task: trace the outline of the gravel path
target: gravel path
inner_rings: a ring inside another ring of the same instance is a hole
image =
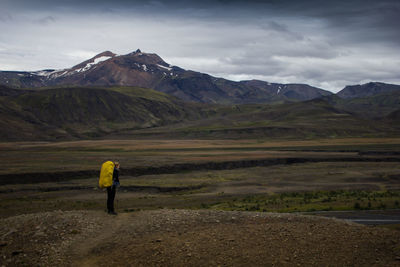
[[[400,266],[400,232],[352,223],[335,219],[301,215],[245,212],[228,212],[204,210],[164,210],[121,213],[117,216],[110,216],[102,212],[87,211],[49,212],[16,216],[0,220],[0,266],[162,266],[216,266],[220,265],[239,266],[263,266],[267,265],[290,266]]]

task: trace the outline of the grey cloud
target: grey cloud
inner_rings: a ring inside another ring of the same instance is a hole
[[[294,32],[290,30],[289,29],[287,25],[273,21],[269,21],[265,23],[261,23],[260,28],[267,31],[274,31],[278,33],[283,35],[283,36],[287,37],[288,40],[302,40],[305,38],[301,34]]]
[[[1,12],[0,10],[0,22],[9,22],[13,20],[13,17],[10,13],[6,12]]]
[[[34,20],[34,24],[35,23],[42,25],[48,25],[57,21],[56,20],[53,16],[45,16],[47,17],[43,17],[39,19]]]
[[[270,21],[266,24],[268,24],[268,29],[272,29],[279,32],[289,32],[288,27],[286,25],[277,23],[278,22],[272,21]]]

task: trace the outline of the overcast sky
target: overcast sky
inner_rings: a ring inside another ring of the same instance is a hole
[[[0,0],[0,70],[31,70],[69,68],[107,49],[118,54],[126,54],[140,48],[143,52],[156,53],[170,64],[233,80],[257,79],[280,83],[305,83],[336,92],[346,85],[378,81],[400,84],[400,0],[370,0],[325,1],[309,0],[207,0],[203,1],[93,0]]]

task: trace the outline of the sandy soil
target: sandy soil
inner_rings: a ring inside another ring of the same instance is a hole
[[[76,211],[64,212],[60,211],[21,215],[0,220],[0,266],[182,266],[269,266],[273,265],[286,266],[400,266],[400,232],[391,230],[364,226],[336,219],[288,214],[213,211],[205,210],[163,210],[122,213],[114,217],[98,211]]]

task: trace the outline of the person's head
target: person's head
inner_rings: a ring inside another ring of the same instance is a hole
[[[119,169],[120,168],[120,164],[117,160],[116,162],[114,162],[116,168]]]

